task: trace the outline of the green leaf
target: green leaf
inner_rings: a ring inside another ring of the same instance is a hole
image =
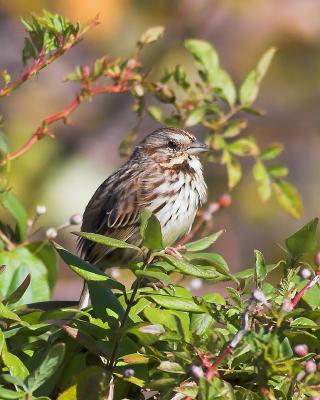
[[[28,274],[32,275],[30,284],[20,300],[15,304],[17,305],[48,300],[50,297],[50,289],[48,281],[48,277],[47,268],[39,258],[34,255],[26,247],[18,247],[10,251],[0,251],[0,265],[6,265],[7,267],[1,275],[0,284],[0,294],[5,298],[15,291],[21,284]]]
[[[156,216],[149,211],[144,209],[141,213],[140,233],[143,239],[144,246],[151,250],[159,250],[164,248],[163,242],[160,223]]]
[[[214,243],[215,243],[220,236],[224,231],[225,230],[221,230],[217,232],[193,242],[187,243],[185,246],[188,252],[197,252],[205,249],[209,247]]]
[[[170,255],[166,254],[161,254],[161,256],[167,260],[172,263],[179,272],[190,276],[197,277],[205,279],[213,279],[220,278],[220,274],[211,266],[204,266],[194,265],[190,263],[183,259],[178,259]]]
[[[237,120],[235,121],[231,121],[228,126],[225,130],[223,134],[223,137],[226,138],[233,138],[239,135],[243,129],[244,130],[247,126],[247,124],[248,124],[246,120]]]
[[[204,308],[200,305],[196,304],[192,298],[184,298],[175,296],[163,295],[148,295],[149,298],[153,300],[153,302],[154,302],[162,307],[172,310],[184,311],[191,312],[205,312]]]
[[[263,254],[258,250],[254,250],[255,256],[255,275],[256,283],[257,287],[261,287],[261,282],[263,281],[267,274],[267,271],[265,262]]]
[[[263,160],[271,160],[275,158],[282,153],[283,149],[283,145],[279,143],[276,143],[268,147],[261,152],[260,158]]]
[[[167,284],[171,284],[175,282],[166,274],[162,272],[158,271],[144,270],[146,271],[140,270],[136,270],[135,273],[135,275],[139,277],[143,277],[148,278],[152,280],[155,280],[166,283]]]
[[[26,393],[21,391],[17,392],[18,391],[14,391],[1,387],[0,388],[0,398],[3,400],[8,400],[21,399],[25,399]]]
[[[271,194],[271,180],[269,176],[268,172],[263,163],[259,160],[257,160],[253,167],[253,173],[254,179],[258,182],[259,186],[258,187],[258,191],[260,196],[263,201],[267,201],[270,198]]]
[[[6,208],[9,212],[15,219],[17,223],[19,235],[19,239],[22,241],[26,239],[28,216],[26,211],[20,202],[15,195],[11,192],[5,192],[1,194],[0,200],[4,208]]]
[[[35,370],[31,372],[26,381],[27,386],[29,391],[33,392],[45,383],[50,377],[56,373],[63,361],[65,352],[65,343],[57,343],[49,348],[43,360],[39,366]]]
[[[281,206],[287,213],[296,218],[298,218],[301,216],[302,208],[302,203],[299,195],[295,187],[285,181],[274,181],[273,186],[277,200]]]
[[[138,252],[141,252],[140,248],[124,241],[115,239],[113,238],[98,234],[85,232],[73,232],[75,235],[86,239],[102,245],[104,246],[116,248],[126,248],[134,250]]]
[[[239,139],[228,145],[228,148],[231,153],[238,156],[257,156],[260,152],[259,148],[255,142],[254,139],[250,138],[241,138],[243,139]]]
[[[248,107],[256,100],[259,90],[260,85],[270,65],[276,50],[274,47],[272,47],[264,53],[255,69],[250,72],[245,79],[240,88],[240,103],[244,106]]]
[[[56,244],[55,246],[57,251],[63,260],[74,272],[87,281],[92,281],[103,282],[103,286],[110,288],[122,290],[125,288],[122,284],[103,273],[101,270],[85,261]]]
[[[285,177],[288,175],[288,171],[289,172],[287,167],[280,165],[273,165],[275,166],[268,167],[268,173],[274,177],[279,178]]]
[[[201,106],[194,109],[189,112],[188,111],[187,117],[185,122],[185,126],[189,127],[193,126],[197,124],[202,120],[206,113],[206,108],[205,106]]]
[[[218,68],[215,72],[214,76],[212,76],[213,83],[214,89],[218,89],[218,93],[220,93],[222,97],[226,100],[229,105],[232,106],[235,104],[236,98],[236,89],[234,84],[231,78],[227,72],[221,68]]]
[[[155,26],[146,30],[141,36],[138,42],[139,45],[144,45],[152,43],[160,39],[164,32],[164,27],[162,26]]]
[[[110,312],[109,310],[119,316],[122,316],[124,312],[123,308],[115,294],[112,292],[110,288],[102,286],[100,282],[90,281],[88,283],[88,287],[90,295],[91,302],[95,315],[103,321],[108,321],[110,318]],[[122,286],[119,281],[115,283],[117,283]]]
[[[207,81],[212,84],[214,84],[215,74],[219,67],[219,59],[217,53],[210,43],[204,40],[193,39],[189,39],[184,42],[185,48],[191,53],[196,61],[198,68],[202,72],[201,76]]]
[[[200,262],[208,263],[209,265],[213,265],[219,273],[225,274],[225,273],[229,274],[229,270],[228,265],[224,259],[220,254],[213,252],[209,253],[194,253],[188,254],[188,253],[184,255],[185,258],[192,263],[198,264]]]
[[[288,238],[285,242],[287,248],[290,254],[294,257],[299,257],[304,254],[313,253],[317,249],[318,245],[316,234],[318,222],[318,218],[315,218],[302,227],[301,229]]]
[[[15,355],[11,353],[5,348],[4,348],[1,354],[1,356],[3,363],[8,369],[11,375],[19,378],[23,380],[29,375],[29,371],[28,370],[21,360]]]
[[[170,330],[178,333],[183,337],[186,342],[190,342],[191,337],[190,336],[190,328],[189,330],[190,320],[189,315],[185,312],[173,310],[161,310],[161,313],[159,313],[159,309],[151,307],[148,307],[143,310],[144,315],[151,323],[155,324],[159,323]]]
[[[20,317],[15,313],[8,308],[2,303],[0,301],[0,318],[2,319],[6,319],[16,321],[21,321]]]
[[[200,314],[194,314],[192,315],[191,324],[191,332],[194,334],[199,336],[203,336],[210,327],[210,330],[212,326],[215,322],[215,321],[212,316],[206,313],[202,313]]]
[[[5,299],[4,303],[7,304],[17,303],[22,297],[28,288],[30,284],[31,280],[31,276],[29,272],[27,275],[24,280],[18,288],[14,291]]]
[[[223,160],[226,165],[227,169],[228,177],[228,183],[229,189],[233,188],[237,185],[240,180],[242,176],[242,171],[240,163],[233,157],[232,157],[230,153],[226,151],[224,151],[223,156]]]
[[[179,374],[185,374],[185,371],[183,367],[177,363],[175,362],[166,361],[162,361],[159,366],[158,369],[165,372]]]

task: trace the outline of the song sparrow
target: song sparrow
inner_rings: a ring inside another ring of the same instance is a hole
[[[202,166],[197,156],[198,153],[209,150],[207,146],[199,141],[190,133],[182,129],[168,128],[162,128],[151,133],[137,146],[129,160],[101,184],[86,207],[83,217],[81,231],[98,233],[137,245],[141,245],[141,238],[139,232],[139,218],[141,209],[147,209],[154,213],[160,222],[165,246],[169,246],[190,230],[199,205],[206,201],[207,190],[202,173]],[[78,244],[83,258],[91,263],[96,264],[101,268],[117,265],[125,265],[133,256],[132,250],[108,248],[80,237]],[[80,299],[79,308],[87,307],[89,301],[88,290],[84,288]]]

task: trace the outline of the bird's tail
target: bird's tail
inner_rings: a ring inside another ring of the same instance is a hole
[[[87,307],[88,307],[90,300],[89,290],[86,281],[84,281],[83,288],[80,297],[78,305],[78,308],[81,310]]]

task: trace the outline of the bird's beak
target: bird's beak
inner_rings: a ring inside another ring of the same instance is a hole
[[[210,151],[210,150],[209,146],[197,140],[196,141],[191,143],[188,148],[187,151],[187,152],[189,155],[201,153]]]

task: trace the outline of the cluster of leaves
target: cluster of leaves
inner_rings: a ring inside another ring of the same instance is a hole
[[[36,240],[35,222],[44,211],[41,207],[31,217],[12,192],[3,174],[1,182],[0,203],[8,214],[0,225],[0,398],[30,400],[141,399],[153,396],[160,399],[299,399],[318,395],[320,391],[320,378],[317,368],[320,351],[319,340],[320,290],[317,285],[319,260],[311,266],[303,259],[317,250],[316,232],[317,220],[312,221],[287,240],[285,258],[274,264],[266,264],[262,253],[255,250],[255,265],[236,274],[231,273],[223,256],[209,249],[223,232],[217,232],[186,244],[180,250],[181,258],[164,252],[160,225],[154,215],[144,212],[141,217],[141,235],[144,241],[141,248],[112,238],[84,232],[77,234],[105,246],[117,248],[129,248],[139,254],[141,260],[130,265],[136,280],[130,289],[52,241],[58,232],[49,228],[45,240]],[[277,144],[261,150],[253,138],[241,136],[248,123],[239,112],[259,113],[252,106],[275,50],[267,51],[237,91],[229,75],[220,66],[218,56],[210,43],[194,39],[185,41],[185,46],[194,59],[199,73],[199,79],[193,83],[181,65],[166,71],[158,82],[143,71],[139,53],[147,45],[158,40],[163,32],[163,27],[155,27],[142,34],[132,57],[113,59],[103,57],[95,61],[93,67],[81,66],[69,75],[67,79],[79,81],[81,90],[76,98],[65,110],[46,118],[25,146],[12,156],[2,135],[0,139],[0,164],[8,167],[10,160],[22,155],[45,134],[47,125],[67,117],[78,105],[98,94],[130,91],[134,99],[134,110],[141,119],[145,111],[157,121],[170,126],[191,127],[199,124],[207,129],[207,142],[215,152],[207,160],[226,165],[231,190],[241,178],[240,156],[251,156],[254,160],[253,172],[262,199],[267,200],[274,191],[280,203],[291,215],[298,216],[302,207],[295,189],[285,179],[288,170],[282,165],[267,166],[266,162],[275,159],[283,149]],[[32,65],[13,83],[7,71],[1,71],[4,83],[0,96],[9,95],[24,82],[77,43],[86,29],[61,17],[46,12],[40,17],[34,16],[30,22],[23,21],[29,35],[24,52],[24,59],[34,58]],[[71,307],[71,303],[49,301],[57,276],[57,253],[73,272],[87,281],[93,306],[81,311]],[[180,283],[186,278],[212,284],[224,281],[230,284],[225,297],[215,291],[199,297]],[[125,154],[136,140],[136,128],[124,140],[121,149]]]
[[[148,254],[143,257],[145,261],[131,264],[137,279],[130,290],[119,282],[55,243],[51,244],[70,269],[88,282],[93,307],[80,311],[60,302],[44,302],[25,305],[26,300],[39,299],[37,291],[32,290],[33,279],[21,268],[20,279],[13,280],[0,305],[1,330],[0,341],[2,373],[0,377],[0,399],[72,400],[79,399],[143,399],[150,391],[158,399],[300,399],[304,396],[315,396],[319,393],[320,379],[316,364],[320,358],[319,334],[320,290],[316,285],[306,292],[297,309],[292,305],[295,295],[306,283],[299,273],[303,268],[314,274],[313,267],[301,259],[317,249],[316,231],[317,220],[312,221],[286,240],[286,257],[275,264],[267,265],[261,252],[255,250],[255,266],[232,275],[222,255],[206,250],[218,239],[222,232],[218,232],[187,244],[181,249],[181,258],[166,254],[163,250],[160,224],[152,214],[142,213],[141,232],[144,242],[141,248],[105,236],[82,232],[77,234],[106,247],[129,248],[143,255],[147,246]],[[221,281],[228,281],[234,285],[227,288],[228,294],[226,299],[214,291],[199,298],[178,283],[182,276],[202,279],[211,284]],[[244,318],[249,321],[241,341],[234,342],[242,329]],[[14,267],[16,260],[10,262],[0,276],[6,278],[6,272]],[[149,286],[142,286],[143,278],[148,278]],[[279,284],[272,284],[276,273]],[[303,345],[304,353],[298,351]],[[43,292],[40,297],[47,298]]]

